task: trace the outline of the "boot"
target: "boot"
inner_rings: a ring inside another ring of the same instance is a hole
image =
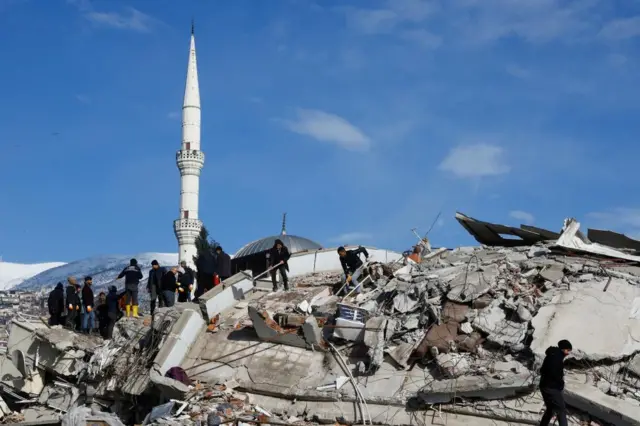
[[[126,305],[126,317],[130,317],[131,305]]]
[[[133,305],[133,317],[138,318],[138,305]]]

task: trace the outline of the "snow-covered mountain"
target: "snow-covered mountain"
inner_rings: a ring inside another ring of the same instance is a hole
[[[31,290],[52,289],[59,281],[66,285],[67,277],[74,276],[81,285],[85,276],[92,276],[94,289],[100,289],[105,288],[109,285],[116,285],[119,289],[123,284],[123,280],[114,281],[118,274],[128,265],[131,258],[136,258],[146,279],[151,266],[151,261],[155,259],[163,266],[170,266],[177,265],[178,259],[178,253],[141,253],[134,255],[112,255],[92,257],[76,261],[47,270],[24,281],[15,289],[24,290]]]
[[[4,262],[0,262],[0,290],[5,290],[17,286],[26,280],[47,270],[64,265],[66,264],[62,262],[55,262],[32,264],[24,264]]]

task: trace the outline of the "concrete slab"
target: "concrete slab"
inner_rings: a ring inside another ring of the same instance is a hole
[[[498,379],[488,376],[463,376],[455,379],[434,381],[429,383],[418,392],[419,398],[427,404],[446,403],[458,397],[463,398],[501,399],[515,396],[522,393],[528,393],[533,391],[533,375],[528,372],[520,374],[505,375],[503,379]]]
[[[640,318],[631,317],[635,299],[640,296],[640,288],[628,284],[625,280],[613,279],[606,292],[603,291],[604,283],[593,281],[572,285],[570,290],[561,291],[553,298],[551,303],[542,307],[532,321],[534,331],[531,349],[537,357],[543,357],[546,349],[550,346],[555,346],[560,339],[569,339],[573,346],[572,357],[596,361],[605,359],[618,360],[640,351]],[[589,312],[589,323],[585,326],[585,312]]]
[[[203,332],[205,328],[205,323],[201,315],[193,309],[185,309],[178,320],[173,326],[169,335],[155,358],[154,363],[158,368],[161,375],[163,375],[171,368],[180,365],[186,356],[191,347]]]
[[[247,293],[251,292],[254,288],[251,274],[245,271],[236,274],[226,280],[221,284],[208,291],[200,297],[199,301],[202,313],[207,323],[218,314],[230,308],[239,301],[245,299]]]
[[[497,265],[491,264],[481,269],[459,274],[456,278],[452,280],[450,284],[451,288],[447,295],[448,300],[462,303],[466,303],[476,299],[485,294],[497,284],[497,279],[499,272]]]

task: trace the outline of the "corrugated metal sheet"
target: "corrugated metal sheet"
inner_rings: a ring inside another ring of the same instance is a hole
[[[289,250],[291,254],[309,250],[311,251],[321,249],[321,245],[309,239],[292,235],[276,235],[257,240],[250,243],[238,250],[234,256],[234,259],[247,256],[267,250],[273,247],[276,239],[280,239]]]

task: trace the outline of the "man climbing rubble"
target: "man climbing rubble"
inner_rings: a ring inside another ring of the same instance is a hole
[[[567,340],[560,340],[557,347],[553,346],[549,347],[545,352],[546,356],[543,362],[540,372],[540,389],[546,409],[540,422],[540,426],[548,426],[552,418],[553,414],[556,414],[559,426],[567,426],[566,408],[563,395],[564,385],[564,359],[572,350],[572,344]]]
[[[288,249],[280,239],[276,239],[273,246],[268,253],[270,267],[272,268],[270,272],[272,281],[273,289],[274,292],[278,290],[278,284],[276,279],[276,275],[279,271],[283,282],[284,290],[288,291],[289,289],[287,271],[289,270],[288,261],[291,255]]]
[[[133,317],[138,317],[138,288],[140,280],[144,277],[136,259],[130,259],[130,265],[123,269],[121,273],[117,277],[117,279],[125,278],[126,315],[129,318],[133,312]]]
[[[365,248],[361,246],[353,250],[347,250],[341,246],[337,249],[344,274],[344,278],[347,284],[347,291],[355,289],[356,294],[360,293],[361,289],[359,286],[358,279],[363,272],[362,267],[364,264],[359,255],[364,254],[367,261],[370,255]]]

